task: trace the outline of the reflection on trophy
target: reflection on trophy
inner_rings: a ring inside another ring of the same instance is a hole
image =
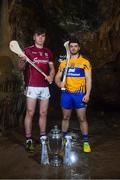
[[[41,165],[48,165],[49,164],[49,160],[47,148],[47,142],[46,144],[47,137],[45,136],[43,136],[40,138],[42,146],[41,157]]]
[[[71,155],[72,141],[72,136],[68,135],[65,136],[66,141],[65,145],[65,149],[64,152],[65,150],[64,161],[64,165],[69,166],[71,166],[72,163],[71,159]]]
[[[58,125],[54,126],[54,130],[53,128],[48,135],[48,145],[51,155],[50,161],[50,165],[54,166],[58,166],[62,165],[62,161],[63,161],[61,156],[60,155],[61,150],[62,152],[63,144],[63,139],[61,131],[60,131],[57,126]]]

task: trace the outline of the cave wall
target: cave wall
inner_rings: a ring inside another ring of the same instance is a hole
[[[0,2],[0,26],[1,24],[0,33],[0,135],[2,131],[2,133],[4,133],[8,130],[14,128],[19,125],[20,120],[22,116],[22,112],[24,111],[25,104],[24,106],[23,88],[23,85],[22,76],[18,70],[17,69],[17,64],[16,57],[10,52],[9,48],[9,44],[11,37],[11,31],[9,21],[9,4],[7,0],[3,0],[1,1]]]
[[[8,46],[10,40],[15,39],[19,41],[21,47],[23,48],[33,43],[32,38],[32,32],[35,27],[43,26],[47,29],[48,33],[46,45],[54,52],[55,64],[57,67],[58,65],[57,59],[59,59],[59,55],[65,52],[63,45],[65,41],[69,39],[70,36],[74,36],[78,38],[81,44],[81,48],[83,56],[87,57],[90,61],[92,65],[93,69],[93,87],[91,97],[90,105],[95,107],[100,106],[104,108],[105,106],[109,108],[119,108],[120,104],[120,98],[119,94],[120,90],[120,83],[119,79],[120,73],[120,0],[100,0],[102,1],[94,0],[73,0],[66,0],[68,1],[58,0],[5,0],[0,2],[1,29],[0,30],[1,35],[0,40],[1,40],[0,45],[0,91],[1,93],[0,98],[2,103],[0,113],[1,117],[1,124],[3,124],[5,119],[12,119],[8,121],[12,123],[13,115],[4,117],[4,113],[8,108],[8,104],[11,102],[10,106],[14,108],[12,114],[19,112],[15,119],[19,119],[19,118],[24,100],[20,102],[19,106],[14,99],[19,99],[19,95],[23,92],[23,83],[22,74],[18,70],[16,61],[17,57],[10,53]],[[7,7],[6,13],[3,10],[3,2],[6,3]],[[9,113],[13,110],[9,109]],[[8,66],[4,64],[5,61]],[[2,108],[5,106],[3,104],[6,104],[5,108]],[[3,18],[7,17],[7,19]]]

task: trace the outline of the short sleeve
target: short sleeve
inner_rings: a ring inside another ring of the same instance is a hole
[[[84,68],[85,72],[91,72],[92,68],[90,63],[87,59],[84,64]]]
[[[61,62],[58,69],[61,71],[63,71],[65,67],[65,63],[66,61],[65,60]]]

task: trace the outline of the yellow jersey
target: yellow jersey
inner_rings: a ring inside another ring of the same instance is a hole
[[[67,74],[65,82],[65,87],[67,91],[71,92],[75,92],[79,91],[85,93],[86,89],[86,85],[85,80],[86,82],[85,76],[85,72],[91,72],[91,65],[89,61],[81,56],[78,58],[70,59],[68,65]],[[59,70],[64,72],[66,65],[66,60],[64,60],[60,63],[59,68]]]

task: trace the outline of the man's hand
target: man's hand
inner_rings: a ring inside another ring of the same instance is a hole
[[[19,56],[21,61],[26,61],[26,56],[21,55],[17,55]]]
[[[60,82],[60,86],[61,90],[63,88],[65,88],[65,82]]]
[[[65,88],[65,82],[60,82],[62,81],[58,82],[57,81],[57,85],[60,89]]]
[[[82,100],[83,102],[88,103],[89,101],[89,95],[85,94]]]
[[[47,78],[44,78],[51,84],[53,82],[53,78],[51,76],[47,76]]]

